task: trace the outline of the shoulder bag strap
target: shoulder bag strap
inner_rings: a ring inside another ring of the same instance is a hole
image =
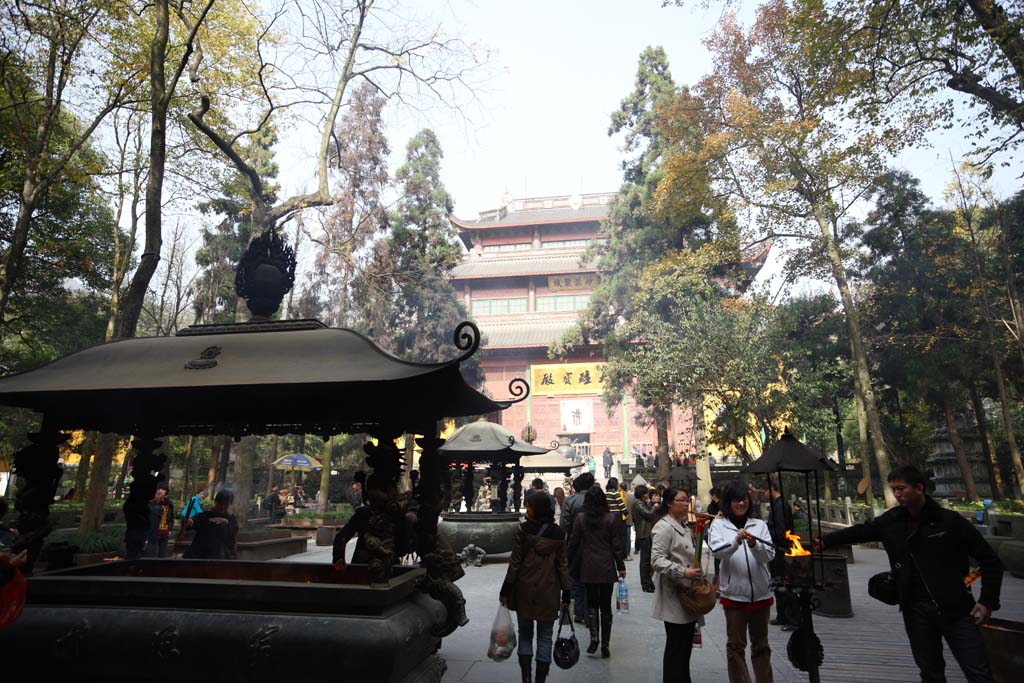
[[[569,614],[568,607],[562,606],[560,615],[558,631],[556,635],[556,640],[561,637],[562,628],[567,622],[570,627],[572,634],[575,635],[573,620]]]
[[[539,539],[550,525],[549,523],[544,523],[546,524],[542,525],[538,532],[535,536],[531,536],[524,533],[527,543],[529,550],[532,550],[534,546]]]

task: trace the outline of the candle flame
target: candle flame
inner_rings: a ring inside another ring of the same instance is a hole
[[[811,553],[803,548],[798,535],[794,534],[788,529],[785,534],[786,538],[791,542],[791,546],[785,555],[788,557],[807,556],[811,554]]]

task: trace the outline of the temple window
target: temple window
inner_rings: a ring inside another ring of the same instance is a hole
[[[472,302],[472,312],[474,316],[514,314],[527,312],[528,304],[527,298],[505,298],[503,299],[474,299]]]
[[[522,251],[532,249],[532,242],[526,242],[524,243],[500,244],[483,245],[483,253],[489,253],[513,251]]]
[[[537,312],[570,312],[582,310],[588,305],[590,294],[578,294],[576,295],[538,296],[536,300],[536,308]]]

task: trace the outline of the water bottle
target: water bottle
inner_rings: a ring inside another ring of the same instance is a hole
[[[629,614],[629,603],[628,588],[624,578],[620,578],[619,583],[616,602],[616,612],[620,614]]]

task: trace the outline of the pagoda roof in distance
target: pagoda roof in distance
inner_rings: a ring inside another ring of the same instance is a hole
[[[469,233],[475,230],[555,224],[587,222],[598,222],[607,218],[610,206],[617,193],[593,193],[516,199],[507,194],[501,199],[502,205],[498,208],[479,212],[477,219],[462,219],[453,215],[448,218],[454,226],[459,229],[462,238],[469,247]]]

